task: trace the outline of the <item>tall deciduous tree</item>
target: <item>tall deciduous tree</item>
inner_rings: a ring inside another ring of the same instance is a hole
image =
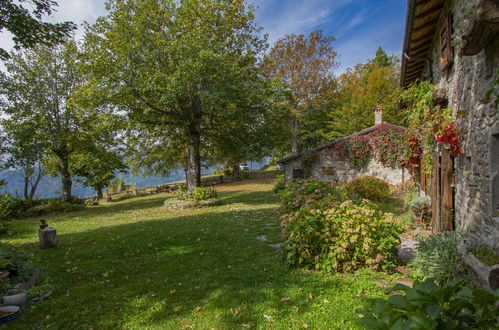
[[[74,42],[69,41],[64,44],[53,47],[40,46],[35,49],[13,54],[10,60],[6,62],[7,73],[2,80],[2,87],[5,99],[3,109],[9,119],[23,125],[30,126],[33,130],[33,134],[42,141],[50,152],[57,160],[57,171],[61,178],[62,188],[62,200],[67,202],[71,199],[72,177],[70,166],[70,156],[85,144],[89,144],[94,138],[95,132],[91,126],[98,119],[97,112],[80,107],[70,100],[76,89],[82,82],[82,76],[79,70],[79,58],[77,46]]]
[[[308,110],[314,110],[310,105],[311,102],[328,83],[332,75],[332,71],[336,64],[335,60],[337,54],[331,44],[334,40],[334,36],[324,36],[322,31],[318,30],[310,33],[307,37],[302,34],[298,35],[293,34],[287,35],[277,41],[265,58],[263,67],[265,75],[271,79],[278,78],[282,80],[290,90],[292,98],[291,111],[291,130],[292,134],[291,147],[291,152],[299,152],[299,129],[300,121],[304,118],[309,115]]]
[[[5,29],[13,34],[14,47],[15,49],[32,47],[38,44],[53,45],[61,41],[68,36],[77,26],[71,22],[53,23],[42,22],[43,15],[50,15],[58,4],[54,1],[50,0],[0,0],[0,32]],[[0,47],[0,58],[5,59],[9,57],[8,51]]]
[[[332,139],[348,135],[374,124],[374,120],[373,109],[378,105],[383,106],[383,119],[393,124],[403,124],[404,118],[404,113],[399,110],[398,103],[398,96],[400,92],[399,83],[400,68],[398,59],[392,56],[388,56],[381,48],[377,49],[375,57],[366,63],[358,64],[343,74],[339,76],[338,81],[339,87],[338,92],[335,97],[335,104],[329,113],[329,137]]]
[[[226,118],[233,118],[240,108],[238,104],[252,86],[251,81],[259,79],[256,63],[258,56],[266,45],[254,23],[253,9],[249,8],[244,0],[186,0],[182,1],[126,0],[122,1],[111,1],[108,5],[109,15],[98,19],[95,25],[89,29],[86,39],[90,67],[95,76],[91,82],[97,90],[107,90],[109,102],[127,111],[131,120],[146,126],[156,133],[161,132],[165,136],[177,137],[184,147],[179,149],[165,149],[165,153],[181,154],[186,150],[186,166],[187,186],[190,191],[200,185],[201,143],[209,145],[211,136],[224,125]]]

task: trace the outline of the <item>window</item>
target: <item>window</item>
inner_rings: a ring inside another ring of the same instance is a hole
[[[440,39],[440,66],[441,70],[447,69],[453,59],[453,54],[451,41],[452,39],[452,17],[450,12],[445,18],[440,28],[440,35],[439,33]]]

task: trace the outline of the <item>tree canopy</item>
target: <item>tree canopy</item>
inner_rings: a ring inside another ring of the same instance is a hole
[[[0,31],[6,30],[13,34],[14,48],[16,49],[33,47],[38,44],[53,45],[61,41],[69,35],[76,27],[75,23],[70,22],[54,23],[42,22],[43,15],[51,15],[57,5],[56,1],[48,0],[0,0]],[[0,47],[0,58],[5,59],[9,58],[8,52],[4,49]],[[27,4],[31,9],[26,8]]]
[[[130,120],[148,128],[149,133],[165,137],[161,141],[173,141],[184,148],[164,148],[164,158],[177,159],[184,151],[188,187],[190,191],[200,185],[201,145],[213,145],[213,136],[217,134],[229,119],[237,118],[238,110],[258,113],[259,107],[247,107],[247,98],[255,95],[252,91],[259,78],[256,64],[259,55],[266,46],[266,41],[259,36],[260,29],[254,24],[253,8],[247,6],[244,0],[225,1],[221,0],[188,0],[184,1],[129,0],[125,1],[112,1],[108,3],[109,14],[98,19],[95,25],[88,28],[86,39],[89,69],[94,74],[89,84],[96,90],[106,91],[106,101],[126,111]]]

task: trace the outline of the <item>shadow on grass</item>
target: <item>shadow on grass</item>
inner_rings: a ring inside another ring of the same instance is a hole
[[[31,306],[13,326],[21,328],[140,328],[160,327],[167,328],[181,328],[188,325],[197,328],[240,328],[242,324],[260,328],[301,326],[304,321],[312,327],[359,326],[355,316],[372,304],[373,298],[365,295],[366,290],[375,290],[367,281],[357,281],[353,278],[329,277],[288,268],[282,261],[281,253],[254,238],[262,229],[251,225],[246,218],[247,212],[232,211],[228,213],[211,212],[165,220],[146,220],[139,222],[95,229],[90,231],[60,235],[61,248],[49,250],[36,250],[31,243],[18,246],[33,251],[35,260],[57,289],[50,300]],[[276,222],[275,210],[266,209],[259,214],[261,220]],[[327,299],[330,303],[322,304],[323,299]]]

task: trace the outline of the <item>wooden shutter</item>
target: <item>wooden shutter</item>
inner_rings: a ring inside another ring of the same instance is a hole
[[[446,15],[446,16],[440,28],[440,32],[439,37],[440,35],[440,66],[441,70],[447,69],[453,59],[452,42],[452,17],[450,13]]]

